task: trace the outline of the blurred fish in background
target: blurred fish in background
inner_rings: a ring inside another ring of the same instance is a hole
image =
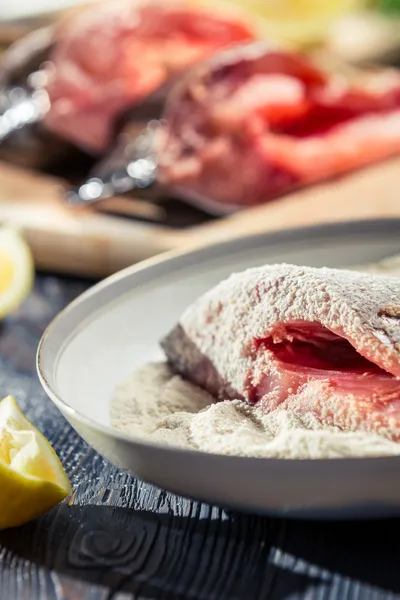
[[[103,151],[110,142],[113,119],[119,112],[141,100],[195,62],[205,58],[225,46],[254,39],[255,35],[249,23],[226,10],[220,11],[200,6],[190,6],[178,1],[165,3],[161,0],[116,0],[99,2],[76,10],[51,26],[37,30],[16,44],[5,54],[1,75],[3,116],[0,120],[0,141],[9,142],[26,125],[41,124],[34,132],[46,137],[52,133],[56,144],[62,140],[94,155]]]
[[[227,47],[240,46],[256,40],[266,40],[274,49],[302,54],[323,67],[322,80],[329,72],[346,74],[351,80],[360,64],[375,68],[381,64],[397,65],[400,51],[400,0],[218,0],[96,0],[56,16],[42,16],[47,24],[13,44],[5,53],[0,74],[0,157],[52,173],[62,172],[66,178],[79,183],[76,190],[67,192],[66,199],[73,204],[86,204],[135,189],[139,193],[156,182],[159,157],[153,143],[158,137],[166,101],[181,77],[197,63],[209,58]],[[373,98],[368,91],[369,110],[384,106],[391,83]],[[391,92],[387,110],[397,108],[397,92]],[[300,144],[296,142],[291,145],[292,163]],[[330,175],[344,170],[334,165],[325,172]],[[163,163],[168,162],[168,147],[163,145]],[[213,132],[209,129],[204,137],[212,144]],[[277,155],[278,136],[274,137],[273,155]],[[238,108],[246,112],[248,103],[242,101]],[[281,193],[286,192],[292,186],[280,186]],[[253,189],[243,181],[243,190]],[[348,165],[358,165],[357,161],[347,160]],[[265,200],[274,195],[271,190],[265,196]],[[169,101],[168,115],[174,114]],[[263,201],[259,193],[253,201]],[[322,152],[325,142],[318,140]]]

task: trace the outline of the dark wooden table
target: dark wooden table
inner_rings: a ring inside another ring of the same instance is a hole
[[[371,600],[400,598],[400,520],[349,523],[299,522],[250,516],[226,511],[178,497],[134,479],[110,465],[86,445],[70,427],[42,391],[35,373],[35,350],[44,327],[61,308],[87,287],[90,283],[38,275],[34,291],[20,311],[0,325],[0,393],[14,395],[27,415],[44,433],[54,445],[71,479],[74,491],[69,500],[38,520],[20,528],[0,533],[0,600],[107,600],[190,598],[202,600],[304,599],[311,600]]]

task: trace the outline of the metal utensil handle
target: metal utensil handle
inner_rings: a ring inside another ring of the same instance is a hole
[[[41,121],[48,110],[50,105],[48,95],[45,89],[39,89],[31,90],[21,87],[14,87],[10,88],[5,88],[0,91],[0,144],[6,140],[15,132],[25,126],[33,124]]]
[[[139,136],[127,144],[125,140],[121,140],[119,146],[102,161],[97,164],[92,170],[89,178],[81,186],[65,191],[64,200],[71,206],[87,206],[108,198],[137,189],[143,189],[148,188],[156,182],[157,176],[158,157],[156,146],[156,140],[157,132],[162,125],[161,121],[151,121]]]

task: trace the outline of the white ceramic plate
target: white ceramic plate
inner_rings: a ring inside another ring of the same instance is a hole
[[[179,449],[148,443],[117,432],[110,427],[109,411],[110,401],[115,385],[146,361],[163,358],[157,343],[175,323],[186,306],[231,272],[271,262],[285,262],[314,266],[347,266],[375,260],[400,252],[400,220],[384,220],[322,226],[239,239],[185,254],[149,261],[127,269],[95,286],[75,301],[56,318],[44,334],[38,353],[38,373],[45,390],[71,424],[89,444],[113,463],[154,484],[182,495],[229,507],[272,514],[312,518],[332,518],[369,517],[400,513],[400,457],[368,459],[296,460],[263,459],[221,456]]]

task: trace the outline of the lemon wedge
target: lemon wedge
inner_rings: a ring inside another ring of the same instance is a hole
[[[0,529],[18,526],[28,522],[46,512],[65,498],[71,491],[70,483],[55,452],[47,440],[30,422],[22,413],[13,397],[9,396],[0,402]]]
[[[362,0],[220,0],[223,2],[240,7],[256,17],[262,34],[273,40],[302,45],[314,43],[321,41],[330,25],[338,18],[351,11],[356,9],[366,3]]]
[[[5,226],[0,228],[0,318],[2,318],[18,307],[28,294],[32,286],[34,275],[34,262],[29,248],[18,232],[14,229]]]

